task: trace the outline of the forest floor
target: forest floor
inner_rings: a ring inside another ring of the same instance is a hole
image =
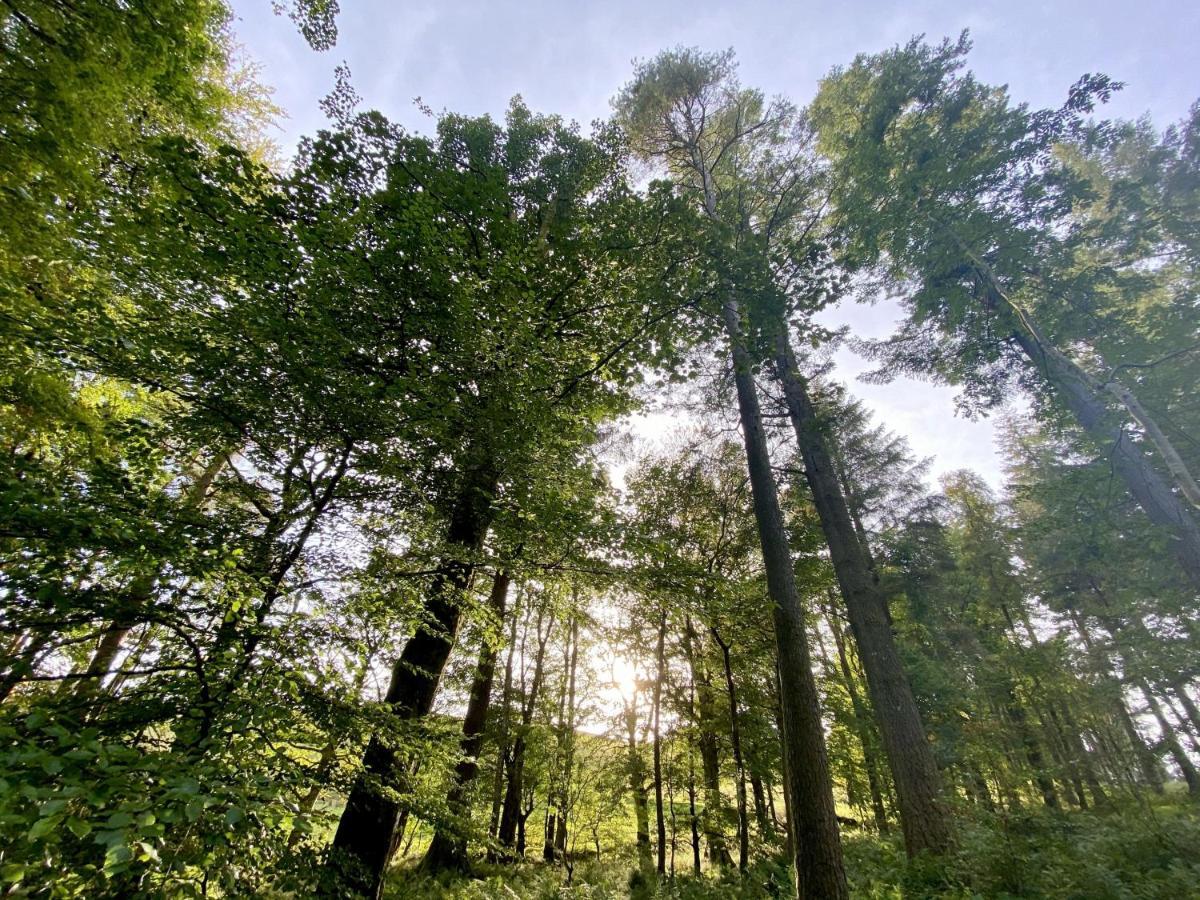
[[[848,831],[843,838],[852,897],[879,900],[930,898],[1051,898],[1058,900],[1192,900],[1200,897],[1200,805],[1176,795],[1148,804],[1131,804],[1109,812],[1070,812],[1028,811],[1017,815],[973,816],[960,821],[956,851],[941,863],[908,864],[898,835],[881,836],[863,831]],[[579,861],[569,879],[563,866],[531,862],[513,866],[478,865],[471,876],[444,875],[436,879],[418,874],[414,860],[401,861],[393,871],[385,896],[389,900],[509,900],[517,898],[598,900],[668,898],[788,898],[789,871],[778,856],[762,853],[743,878],[735,872],[694,877],[690,872],[691,846],[682,839],[676,849],[676,877],[661,880],[639,874],[633,854]]]

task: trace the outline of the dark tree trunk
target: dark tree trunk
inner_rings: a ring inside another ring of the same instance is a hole
[[[695,754],[694,748],[689,746],[688,751],[688,793],[691,842],[693,854],[693,874],[699,876],[701,872],[700,832],[697,811],[696,798],[697,792],[696,787]],[[689,691],[689,705],[693,712],[693,721],[695,717],[695,685],[694,676]],[[689,620],[688,626],[689,632],[691,627]],[[687,638],[690,644],[690,634]]]
[[[1172,684],[1172,691],[1182,706],[1194,734],[1200,738],[1200,710],[1188,692],[1188,684],[1185,679]]]
[[[1176,558],[1194,586],[1200,588],[1200,525],[1182,498],[1176,494],[1155,468],[1144,451],[1126,435],[1122,426],[1115,424],[1107,404],[1093,387],[1092,379],[1074,363],[1054,348],[1044,346],[1041,337],[1020,329],[1013,334],[1015,339],[1026,355],[1061,393],[1067,406],[1085,431],[1103,447],[1112,447],[1110,458],[1114,468],[1152,523],[1171,533]]]
[[[784,323],[779,326],[776,366],[804,464],[805,474],[824,533],[857,646],[867,677],[867,686],[896,789],[906,848],[910,856],[923,852],[942,853],[950,844],[947,814],[940,799],[940,777],[903,664],[895,644],[890,615],[876,575],[853,526],[824,432],[791,349]]]
[[[572,621],[571,632],[571,646],[567,702],[567,720],[564,732],[563,775],[560,788],[559,811],[555,840],[555,849],[561,858],[566,853],[567,847],[570,786],[573,772],[576,740],[576,694],[580,623],[577,615]]]
[[[406,644],[394,667],[385,701],[399,720],[412,720],[429,714],[447,661],[455,642],[462,613],[461,594],[468,589],[475,569],[474,556],[480,550],[490,522],[496,478],[487,468],[471,471],[452,511],[446,539],[453,555],[441,563],[428,591],[424,620]],[[403,764],[395,747],[377,735],[372,737],[363,758],[363,772],[353,785],[331,845],[323,888],[327,897],[343,897],[356,894],[372,898],[380,896],[401,806],[374,786],[376,780],[403,791]]]
[[[1068,704],[1064,701],[1061,705],[1065,734],[1069,745],[1082,770],[1084,779],[1092,796],[1094,805],[1099,808],[1107,808],[1111,806],[1111,802],[1099,780],[1091,751],[1085,745],[1078,725]]]
[[[756,826],[762,839],[768,839],[773,836],[773,829],[768,815],[764,785],[761,776],[753,771],[750,776],[750,782],[752,793]]]
[[[469,817],[469,791],[479,769],[478,757],[482,748],[492,692],[498,649],[494,643],[485,642],[480,652],[464,718],[459,761],[455,770],[454,781],[447,798],[448,811],[462,823],[454,833],[442,827],[437,829],[423,860],[423,867],[432,872],[447,870],[467,871],[469,864],[467,849],[467,836]],[[510,578],[510,572],[499,570],[494,577],[489,599],[489,610],[499,624],[504,622]]]
[[[625,703],[624,715],[627,738],[629,782],[635,811],[636,841],[639,869],[647,873],[653,866],[649,826],[649,819],[647,789],[645,783],[644,765],[637,741],[637,710],[636,695]]]
[[[532,809],[532,804],[526,812],[524,769],[527,739],[544,679],[546,647],[552,630],[552,619],[548,620],[545,609],[539,609],[535,627],[537,632],[537,646],[532,677],[523,702],[521,720],[506,763],[507,784],[502,807],[498,836],[500,844],[520,857],[524,855],[525,845],[525,822]]]
[[[1026,712],[1016,696],[1014,688],[1009,684],[1006,688],[1007,692],[1004,709],[1005,715],[1013,727],[1021,744],[1030,768],[1034,782],[1046,806],[1055,809],[1059,807],[1058,796],[1052,781],[1047,773],[1041,746],[1029,724]]]
[[[83,677],[75,682],[73,693],[77,699],[88,700],[100,691],[103,680],[112,670],[113,665],[128,635],[143,619],[146,605],[152,597],[158,581],[158,573],[138,576],[133,580],[122,602],[126,610],[105,629],[83,673]],[[190,484],[183,497],[183,510],[197,511],[203,504],[211,486],[227,462],[230,453],[223,451],[216,454],[209,464]]]
[[[566,634],[566,642],[564,646],[564,680],[560,697],[559,721],[557,727],[556,774],[550,785],[547,800],[547,812],[543,850],[543,859],[548,862],[563,858],[566,851],[569,798],[574,758],[576,675],[578,656],[579,620],[575,615]]]
[[[804,612],[795,582],[793,566],[770,459],[751,362],[742,338],[740,312],[736,300],[730,297],[723,306],[724,323],[730,342],[733,368],[754,507],[774,621],[783,727],[782,739],[794,827],[791,844],[794,854],[798,896],[842,900],[848,893],[817,690],[811,667]]]
[[[1163,744],[1176,763],[1188,787],[1189,794],[1193,799],[1200,795],[1200,774],[1179,742],[1175,728],[1165,714],[1157,697],[1145,679],[1138,679],[1138,687],[1146,699],[1151,712],[1159,725]]]
[[[665,641],[667,622],[666,604],[660,606],[656,646],[656,677],[653,694],[653,775],[656,809],[656,825],[657,847],[656,867],[659,875],[664,876],[666,872],[666,831],[663,793],[662,748],[660,722],[663,682],[666,675],[665,664]]]
[[[838,655],[839,667],[850,698],[855,719],[856,731],[864,756],[864,763],[871,797],[873,817],[878,830],[882,835],[890,830],[880,784],[881,776],[874,743],[870,730],[870,716],[860,695],[856,677],[850,665],[845,640],[835,611],[831,606],[828,611],[828,619]]]
[[[1091,632],[1080,613],[1073,608],[1068,611],[1072,621],[1110,696],[1114,715],[1128,743],[1144,782],[1156,793],[1162,794],[1164,778],[1161,763],[1140,734],[1126,704],[1122,688],[1113,671],[1111,661],[1103,648],[1096,643]],[[1105,602],[1098,588],[1093,584],[1093,591]]]
[[[505,790],[505,781],[507,762],[511,749],[510,738],[514,656],[516,645],[518,610],[514,609],[510,615],[510,619],[500,722],[500,730],[497,749],[497,759],[492,788],[492,805],[489,830],[488,862],[497,862],[496,847],[500,825],[501,813]]]
[[[748,866],[749,846],[749,827],[746,788],[746,775],[741,740],[740,720],[735,683],[732,670],[730,648],[724,641],[716,628],[712,628],[711,633],[722,655],[730,719],[731,748],[735,767],[735,785],[737,800],[739,851],[738,871],[745,872]]]
[[[698,732],[697,743],[701,758],[705,796],[703,827],[709,863],[723,868],[733,866],[721,826],[721,807],[719,748],[713,723],[715,712],[710,675],[703,659],[696,632],[689,617],[685,623],[685,646],[696,696],[696,720]]]

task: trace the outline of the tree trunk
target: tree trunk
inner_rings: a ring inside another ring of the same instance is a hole
[[[713,724],[715,714],[711,683],[707,667],[701,657],[696,633],[690,618],[685,621],[685,647],[691,672],[691,680],[696,693],[696,719],[698,734],[697,742],[701,757],[705,796],[705,805],[702,821],[709,863],[724,868],[733,865],[721,826],[721,807],[719,748]]]
[[[461,823],[456,832],[438,827],[421,865],[431,872],[446,870],[468,871],[469,863],[467,853],[467,834],[469,822],[469,791],[479,769],[478,757],[482,748],[493,686],[498,648],[494,643],[485,641],[479,656],[464,718],[459,761],[456,767],[453,784],[448,794],[447,805],[450,815]],[[504,622],[508,591],[511,578],[509,571],[501,569],[494,577],[489,600],[489,610],[499,624]]]
[[[1183,500],[1173,492],[1139,447],[1125,434],[1123,428],[1112,423],[1108,408],[1094,387],[1090,376],[1068,358],[1034,334],[1018,329],[1013,336],[1028,358],[1043,371],[1050,382],[1061,391],[1066,404],[1086,432],[1103,447],[1112,446],[1111,458],[1113,466],[1152,523],[1167,530],[1172,535],[1175,555],[1194,587],[1200,587],[1200,526]]]
[[[731,748],[735,767],[735,785],[737,801],[739,849],[738,869],[744,873],[748,867],[749,845],[749,832],[748,809],[746,790],[746,774],[742,750],[740,722],[736,691],[731,664],[730,647],[721,637],[716,628],[712,628],[711,633],[722,655],[730,719]]]
[[[1114,715],[1124,734],[1140,771],[1142,779],[1156,793],[1163,793],[1163,774],[1160,761],[1143,739],[1128,709],[1121,686],[1113,672],[1111,661],[1103,649],[1095,641],[1081,614],[1073,608],[1069,608],[1069,615],[1078,632],[1088,654],[1101,677],[1103,684],[1110,694]],[[1098,588],[1093,584],[1093,591],[1106,603]]]
[[[698,877],[701,873],[701,850],[700,833],[696,803],[696,780],[694,751],[689,747],[688,751],[689,757],[688,790],[690,829],[693,863],[693,874]]]
[[[495,849],[499,830],[501,813],[504,795],[506,767],[511,748],[509,739],[510,735],[514,656],[516,644],[518,609],[514,608],[510,615],[510,619],[500,722],[500,732],[497,743],[497,759],[492,788],[492,805],[489,830],[488,862],[497,862]]]
[[[730,342],[736,388],[755,513],[774,620],[783,726],[782,736],[794,826],[791,845],[794,854],[797,896],[844,900],[848,893],[817,690],[811,667],[803,607],[795,584],[793,567],[762,420],[751,362],[742,339],[740,310],[732,296],[723,305],[724,323]]]
[[[560,787],[559,812],[555,838],[555,849],[560,857],[567,853],[568,821],[570,802],[570,787],[574,764],[575,746],[577,673],[580,625],[578,615],[572,619],[567,702],[567,719],[564,733],[563,774]]]
[[[656,808],[656,824],[657,850],[656,867],[659,875],[664,877],[666,870],[666,832],[663,796],[662,748],[660,722],[663,681],[665,677],[665,640],[667,621],[666,605],[660,605],[656,647],[656,677],[653,694],[653,774]]]
[[[73,695],[80,700],[90,699],[101,689],[103,680],[112,670],[113,665],[128,635],[141,620],[144,608],[153,595],[160,574],[156,573],[134,578],[123,600],[128,612],[114,618],[113,622],[106,628],[80,679],[74,683]],[[184,494],[182,507],[186,511],[196,511],[202,506],[210,488],[229,458],[229,451],[221,451],[214,455],[208,466],[197,475]]]
[[[503,802],[498,837],[501,844],[519,857],[524,855],[525,843],[525,821],[532,809],[525,813],[525,790],[524,771],[527,736],[531,727],[538,697],[544,680],[546,647],[552,630],[553,622],[544,609],[539,609],[536,623],[537,637],[537,646],[532,677],[523,702],[521,720],[506,765],[507,785]]]
[[[1172,692],[1182,705],[1184,712],[1194,734],[1200,738],[1200,710],[1188,692],[1188,680],[1178,680],[1171,685]]]
[[[625,703],[624,715],[627,737],[629,781],[635,811],[636,843],[639,867],[642,872],[648,872],[653,866],[649,829],[648,801],[644,773],[644,766],[637,742],[637,704],[636,695]]]
[[[474,573],[474,555],[480,550],[491,519],[496,476],[485,467],[470,472],[454,507],[447,532],[447,544],[453,554],[441,563],[431,583],[425,606],[426,615],[396,661],[385,700],[399,721],[425,717],[430,711],[458,631],[462,613],[461,594],[468,589]],[[392,850],[392,839],[400,816],[400,804],[373,787],[376,779],[404,793],[401,756],[392,744],[376,735],[371,738],[363,759],[363,770],[351,790],[331,846],[322,889],[327,897],[345,897],[348,893],[374,898],[381,896],[384,875]]]
[[[1200,796],[1200,774],[1179,742],[1175,729],[1165,714],[1156,696],[1145,679],[1139,678],[1137,684],[1139,689],[1146,699],[1152,713],[1160,728],[1163,743],[1179,768],[1188,788],[1189,795],[1193,798]]]
[[[777,341],[776,367],[804,463],[805,475],[824,532],[853,633],[867,677],[867,685],[895,786],[906,849],[910,856],[924,852],[941,853],[949,847],[950,837],[946,812],[940,799],[940,777],[903,664],[896,648],[887,603],[851,521],[824,434],[790,346],[785,323],[781,323]]]
[[[870,733],[870,718],[860,695],[855,675],[850,665],[845,640],[835,612],[832,606],[827,610],[827,617],[835,643],[840,669],[850,697],[856,725],[856,731],[864,756],[864,763],[871,797],[873,817],[879,833],[886,834],[889,828],[880,782],[881,777],[874,742]]]
[[[761,776],[756,772],[751,772],[750,781],[756,826],[761,839],[765,840],[773,837],[773,829],[768,815],[764,785]]]

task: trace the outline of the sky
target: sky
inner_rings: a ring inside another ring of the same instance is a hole
[[[333,88],[335,66],[347,64],[364,109],[375,108],[414,131],[427,131],[431,121],[414,104],[416,97],[433,110],[501,117],[511,98],[519,93],[532,109],[588,124],[609,114],[608,100],[630,76],[633,60],[676,45],[737,51],[742,82],[805,104],[814,95],[820,77],[860,53],[876,52],[923,34],[933,41],[969,29],[974,45],[968,64],[983,82],[1007,84],[1014,98],[1039,106],[1060,106],[1069,87],[1085,72],[1103,72],[1126,83],[1106,112],[1121,117],[1148,115],[1160,128],[1181,118],[1200,93],[1200,3],[1176,0],[1066,2],[1022,0],[987,2],[916,0],[902,3],[697,0],[341,0],[338,44],[323,54],[310,49],[288,18],[272,15],[270,0],[234,0],[234,34],[287,115],[274,138],[287,156],[300,136],[324,126],[317,102]],[[933,456],[933,474],[971,467],[999,486],[1003,478],[991,421],[971,422],[955,416],[952,389],[904,380],[876,386],[855,380],[870,365],[846,350],[838,351],[836,373],[890,430],[906,435],[918,456]],[[823,314],[825,324],[848,324],[859,337],[885,337],[901,313],[895,305],[844,304]]]

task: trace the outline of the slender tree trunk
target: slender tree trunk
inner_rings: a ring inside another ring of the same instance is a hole
[[[1059,807],[1058,797],[1052,781],[1047,773],[1041,746],[1029,724],[1026,712],[1016,696],[1014,687],[1009,682],[1005,689],[1007,693],[1004,699],[1004,712],[1021,743],[1035,783],[1046,806],[1055,809]]]
[[[841,672],[850,698],[856,726],[856,731],[864,756],[864,763],[871,797],[873,817],[878,831],[882,834],[887,834],[889,827],[880,784],[881,777],[874,743],[870,733],[870,717],[860,696],[856,678],[849,662],[846,644],[835,610],[831,606],[827,611],[827,617],[834,640]]]
[[[731,748],[735,767],[735,785],[737,800],[739,851],[738,871],[745,872],[748,866],[749,846],[749,827],[746,788],[746,775],[741,742],[741,732],[736,690],[731,663],[730,647],[721,637],[717,629],[712,627],[711,633],[722,655],[730,719]]]
[[[127,637],[144,616],[146,605],[153,595],[159,576],[157,571],[133,579],[123,599],[126,612],[116,617],[103,633],[83,672],[83,677],[75,681],[73,693],[77,699],[88,700],[98,693],[104,679],[113,669],[113,665]],[[207,467],[201,471],[188,487],[183,497],[183,510],[188,511],[198,510],[203,504],[210,488],[228,461],[229,451],[222,451],[215,454]]]
[[[660,723],[663,681],[665,677],[665,641],[667,622],[666,605],[660,605],[656,647],[656,677],[653,692],[653,774],[656,808],[657,857],[656,862],[657,871],[660,876],[665,875],[666,853],[666,838],[665,815],[663,800],[662,748]]]
[[[569,793],[573,770],[576,741],[576,697],[580,623],[577,614],[572,620],[570,635],[571,649],[568,669],[567,720],[564,735],[565,744],[563,752],[563,776],[560,787],[559,812],[555,837],[555,849],[561,858],[566,852],[568,832],[568,817],[570,805]]]
[[[1114,468],[1152,523],[1171,533],[1176,558],[1194,586],[1200,587],[1200,526],[1184,501],[1172,491],[1139,446],[1129,439],[1121,426],[1112,423],[1108,407],[1101,398],[1091,378],[1077,365],[1035,334],[1019,329],[1013,336],[1026,355],[1061,393],[1067,406],[1087,433],[1102,446],[1112,446],[1111,459]]]
[[[804,612],[794,578],[794,572],[762,420],[752,366],[741,335],[741,317],[737,301],[731,297],[723,305],[724,323],[730,342],[736,388],[755,513],[774,620],[783,728],[782,738],[794,826],[791,845],[794,854],[797,896],[844,900],[848,893],[817,690],[811,667]]]
[[[1158,699],[1144,678],[1138,678],[1137,686],[1146,699],[1153,716],[1159,725],[1163,744],[1175,761],[1188,787],[1189,795],[1194,798],[1200,795],[1200,774],[1179,742],[1174,726],[1166,716]]]
[[[1192,729],[1185,712],[1177,704],[1174,694],[1166,689],[1166,685],[1156,685],[1160,702],[1165,704],[1167,709],[1175,719],[1177,732],[1187,739],[1192,753],[1200,754],[1200,740]]]
[[[1123,690],[1112,669],[1112,663],[1103,649],[1095,641],[1081,614],[1072,607],[1068,613],[1111,698],[1114,716],[1127,740],[1144,782],[1156,793],[1162,794],[1164,776],[1159,759],[1146,743],[1133,720],[1125,700]],[[1093,584],[1093,589],[1100,597],[1102,602],[1106,602],[1097,587]]]
[[[644,765],[637,741],[637,704],[635,691],[635,696],[625,703],[624,715],[627,737],[629,782],[635,811],[636,843],[640,871],[649,872],[653,867],[653,861],[649,830],[649,820],[647,790],[645,783]]]
[[[456,766],[453,783],[447,798],[448,811],[461,823],[455,833],[443,827],[436,830],[423,861],[423,867],[434,872],[448,869],[466,871],[469,866],[467,851],[467,828],[469,820],[469,795],[471,786],[478,773],[479,765],[478,757],[482,748],[492,692],[498,648],[494,643],[485,641],[479,656],[464,718],[459,761]],[[502,568],[494,577],[489,599],[489,610],[499,624],[504,622],[511,574]]]
[[[491,518],[496,476],[485,468],[470,472],[452,513],[446,538],[453,555],[441,563],[426,598],[424,619],[396,661],[385,700],[399,721],[425,717],[430,711],[458,631],[462,613],[461,595],[468,589],[474,573],[474,555],[481,549]],[[378,790],[372,783],[378,779],[403,791],[401,755],[389,742],[377,735],[372,737],[363,758],[363,772],[352,787],[331,846],[322,888],[326,897],[345,897],[348,893],[374,898],[381,896],[384,875],[392,850],[392,840],[399,820],[401,805]]]
[[[516,641],[518,610],[514,608],[510,615],[510,619],[500,722],[500,733],[498,739],[496,769],[494,775],[492,789],[492,805],[489,830],[488,862],[497,862],[497,856],[495,851],[499,830],[501,813],[505,789],[505,778],[507,763],[511,750],[510,741],[513,676],[513,666]]]
[[[1172,692],[1179,701],[1183,708],[1194,734],[1200,737],[1200,711],[1188,691],[1188,682],[1184,680],[1178,680],[1171,685]]]
[[[940,798],[940,777],[904,667],[895,644],[889,611],[872,566],[854,529],[822,427],[809,396],[804,377],[799,373],[783,322],[777,339],[776,367],[804,463],[805,475],[819,516],[860,656],[867,675],[867,684],[896,789],[905,844],[910,856],[923,852],[942,853],[951,843],[947,815]]]
[[[766,797],[763,780],[757,772],[751,772],[750,781],[756,826],[761,839],[767,840],[773,836],[773,831],[767,810]]]
[[[1062,700],[1061,709],[1065,726],[1064,730],[1070,747],[1082,770],[1084,779],[1092,796],[1094,805],[1098,808],[1111,808],[1111,802],[1098,777],[1094,763],[1092,752],[1085,746],[1081,732],[1068,703]]]
[[[523,856],[525,848],[525,822],[532,809],[531,803],[528,812],[524,811],[526,787],[524,773],[527,736],[532,724],[538,698],[544,681],[546,648],[552,629],[552,624],[544,609],[539,609],[535,627],[537,631],[537,646],[532,677],[524,699],[521,719],[506,768],[507,784],[502,809],[499,831],[499,841],[504,847],[514,850],[518,857]]]
[[[702,657],[694,626],[690,618],[685,621],[685,646],[691,673],[691,680],[696,693],[696,718],[698,733],[697,742],[701,757],[705,794],[705,805],[703,817],[703,827],[709,863],[723,868],[731,866],[732,862],[721,826],[720,762],[717,738],[713,724],[715,713],[711,682],[707,667]]]
[[[701,873],[701,850],[700,833],[696,802],[696,788],[695,755],[693,749],[689,746],[688,753],[689,760],[688,783],[688,793],[690,828],[693,863],[693,874],[698,877]]]

